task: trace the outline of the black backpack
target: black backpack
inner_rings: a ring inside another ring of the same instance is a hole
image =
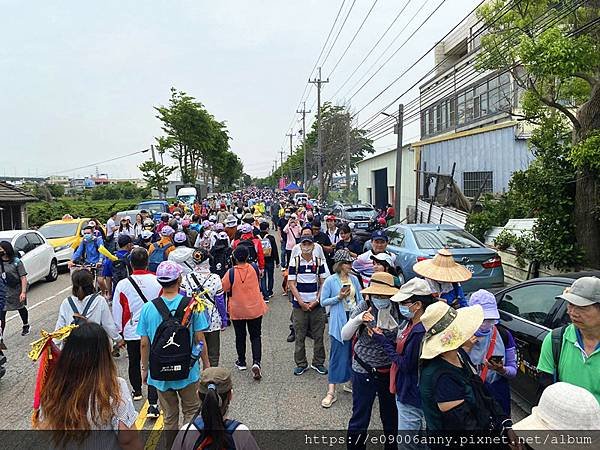
[[[112,280],[112,285],[116,287],[119,281],[128,278],[132,274],[133,270],[128,256],[127,257],[118,259],[118,260],[112,262],[113,267]]]
[[[552,356],[553,354],[554,371],[553,376],[554,382],[560,381],[559,376],[559,366],[560,356],[562,351],[562,347],[563,337],[566,329],[568,325],[564,325],[564,326],[554,329],[551,332]]]
[[[250,263],[256,263],[258,260],[258,256],[256,248],[252,239],[241,239],[238,244],[238,246],[243,246],[247,248],[249,256],[247,262]]]
[[[230,267],[232,266],[231,260],[231,256],[232,252],[231,248],[227,246],[218,246],[211,249],[212,258],[210,262],[210,271],[218,275],[222,278]]]
[[[199,415],[193,422],[194,427],[199,431],[200,435],[196,441],[193,448],[197,450],[209,449],[213,443],[212,438],[206,435],[204,421]],[[237,428],[242,424],[238,421],[229,419],[224,420],[225,436],[225,450],[233,450],[236,448],[234,439],[233,438],[233,434]]]
[[[190,330],[181,324],[185,309],[190,299],[186,297],[182,298],[174,314],[170,312],[163,299],[159,297],[152,302],[163,319],[156,331],[150,348],[149,365],[150,374],[153,379],[159,381],[174,381],[183,380],[188,377],[192,360],[191,355],[192,350]]]

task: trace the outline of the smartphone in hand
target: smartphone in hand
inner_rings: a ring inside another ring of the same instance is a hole
[[[491,356],[489,359],[489,361],[494,363],[495,364],[502,364],[503,362],[503,358],[502,356],[498,356],[494,355],[496,356]]]

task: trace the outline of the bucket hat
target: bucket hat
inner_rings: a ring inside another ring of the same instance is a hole
[[[403,302],[416,295],[423,296],[431,295],[432,291],[430,285],[424,279],[418,278],[413,278],[407,282],[400,287],[398,291],[390,300],[396,302]]]
[[[491,292],[481,289],[471,294],[469,301],[469,306],[480,305],[484,312],[484,320],[493,319],[497,320],[500,318],[495,297]]]
[[[373,254],[371,257],[372,260],[375,260],[385,262],[391,267],[394,267],[394,263],[392,257],[389,253],[385,252],[382,252],[377,254]]]
[[[340,249],[335,252],[335,253],[333,258],[335,263],[340,262],[352,262],[356,260],[347,249]]]
[[[465,342],[471,338],[481,325],[484,319],[483,309],[478,305],[461,308],[456,310],[443,302],[436,302],[427,307],[420,319],[426,331],[423,341],[420,359],[432,359],[444,352],[455,350],[462,346]]]
[[[398,290],[395,286],[394,282],[394,278],[391,274],[384,272],[375,272],[371,278],[369,286],[361,291],[362,294],[366,294],[388,296],[392,296],[396,294]]]
[[[452,283],[455,282],[464,282],[472,278],[472,273],[463,266],[455,262],[449,249],[440,249],[433,259],[427,259],[414,264],[413,269],[417,274],[436,281]]]
[[[538,441],[527,442],[529,446],[535,449],[545,449],[551,447],[558,450],[570,448],[574,448],[573,444],[563,443],[564,430],[569,430],[569,435],[574,437],[587,436],[590,440],[586,442],[586,447],[593,448],[598,448],[600,438],[597,432],[590,433],[590,430],[598,430],[600,419],[600,405],[592,393],[583,388],[564,382],[558,382],[549,386],[543,391],[538,405],[533,407],[530,415],[513,425],[513,429],[522,437],[536,436],[541,434],[543,438]],[[546,441],[549,437],[551,442],[555,442],[559,445],[546,445]]]
[[[225,222],[225,226],[230,227],[236,226],[237,225],[237,221],[236,217],[231,214],[229,215],[228,215]]]

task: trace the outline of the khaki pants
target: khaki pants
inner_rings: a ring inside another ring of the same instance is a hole
[[[314,343],[313,348],[313,356],[312,365],[317,366],[324,364],[326,356],[324,342],[324,333],[326,321],[325,309],[320,306],[310,312],[306,312],[299,308],[293,308],[292,315],[293,323],[296,334],[294,358],[297,366],[302,367],[308,367],[306,355],[305,342],[307,331],[310,328]]]
[[[180,390],[158,391],[159,402],[164,414],[164,430],[180,430],[179,422],[180,410],[179,406],[181,401],[181,409],[184,419],[184,423],[189,423],[193,416],[200,406],[200,402],[197,390],[197,383],[193,383]]]

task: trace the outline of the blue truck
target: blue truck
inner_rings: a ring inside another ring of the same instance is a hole
[[[169,212],[169,205],[167,201],[161,200],[148,200],[139,203],[136,207],[136,209],[141,210],[146,210],[151,213],[154,221],[159,221],[161,217],[161,214]]]

